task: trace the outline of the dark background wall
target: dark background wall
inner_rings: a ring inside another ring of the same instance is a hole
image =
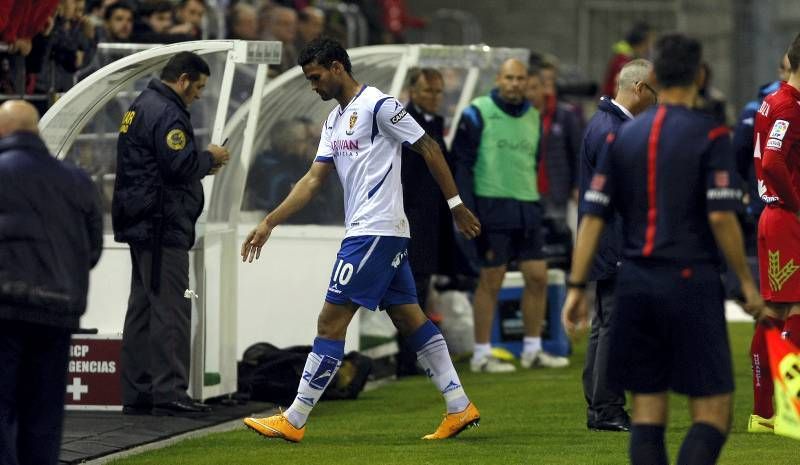
[[[646,20],[662,32],[679,31],[692,35],[703,42],[705,59],[710,63],[713,73],[713,85],[724,93],[731,103],[730,115],[735,115],[742,104],[753,97],[759,84],[775,79],[777,64],[789,42],[800,30],[800,0],[519,0],[407,0],[413,14],[436,19],[426,31],[409,33],[409,38],[416,41],[449,43],[463,43],[463,39],[480,37],[480,41],[493,46],[525,47],[535,51],[554,54],[559,58],[565,73],[600,80],[613,43],[621,38],[636,20]],[[465,13],[460,20],[444,20],[449,9]]]

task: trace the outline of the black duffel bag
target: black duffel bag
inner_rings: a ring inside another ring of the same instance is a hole
[[[270,402],[282,405],[289,405],[293,402],[311,346],[295,346],[284,349],[280,349],[269,343],[261,342],[252,345],[245,350],[242,361],[238,365],[238,389],[240,393],[247,394],[253,400]],[[322,399],[356,399],[363,389],[372,368],[372,362],[370,358],[353,351],[345,355],[341,366],[323,395]]]

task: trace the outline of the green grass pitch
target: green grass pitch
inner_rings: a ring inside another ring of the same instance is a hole
[[[421,441],[421,435],[434,431],[445,409],[439,395],[426,378],[404,379],[363,394],[357,401],[322,402],[312,413],[304,441],[298,444],[264,439],[243,427],[239,430],[187,440],[170,447],[113,462],[120,465],[215,464],[279,464],[283,465],[360,464],[400,465],[481,464],[530,464],[551,465],[602,464],[617,465],[627,463],[628,434],[624,433],[588,432],[585,426],[585,408],[580,382],[586,340],[577,342],[569,369],[520,371],[512,374],[473,375],[463,363],[457,364],[467,393],[481,410],[481,427],[467,430],[455,439],[437,442]],[[735,323],[729,325],[736,375],[734,426],[719,463],[749,465],[797,465],[800,461],[800,442],[771,435],[753,435],[745,432],[752,399],[751,379],[748,353],[753,324]],[[671,416],[667,439],[670,457],[674,464],[681,439],[690,425],[685,399],[677,396],[671,399]]]

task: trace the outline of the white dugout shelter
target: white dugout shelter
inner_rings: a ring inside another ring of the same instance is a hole
[[[337,102],[323,102],[311,89],[298,66],[269,81],[266,65],[280,62],[280,42],[219,41],[188,42],[156,47],[121,58],[87,77],[57,101],[42,119],[39,127],[49,148],[57,157],[71,159],[91,173],[105,199],[106,226],[103,257],[91,276],[88,309],[82,320],[83,328],[96,328],[100,334],[121,334],[130,286],[130,259],[127,244],[114,243],[110,223],[110,194],[113,190],[116,135],[122,113],[150,78],[155,77],[170,57],[179,51],[194,51],[209,61],[212,74],[205,97],[191,107],[198,147],[226,141],[232,160],[218,175],[204,178],[206,204],[197,226],[197,242],[190,253],[190,284],[192,288],[192,358],[190,392],[194,398],[203,399],[236,392],[236,362],[245,348],[255,342],[266,341],[280,347],[310,343],[316,333],[316,316],[321,308],[336,253],[344,234],[341,191],[337,177],[330,177],[320,204],[311,204],[295,222],[276,228],[257,263],[242,264],[238,250],[248,231],[264,216],[263,201],[281,190],[270,186],[281,176],[294,174],[275,153],[288,148],[307,166],[314,158],[322,122]],[[449,129],[446,140],[451,143],[458,115],[474,96],[489,90],[501,61],[511,57],[527,62],[528,50],[469,46],[392,45],[357,48],[349,51],[355,79],[403,99],[407,72],[414,65],[439,68],[445,78],[445,102],[442,109]],[[360,318],[356,318],[347,337],[346,350],[358,350]]]

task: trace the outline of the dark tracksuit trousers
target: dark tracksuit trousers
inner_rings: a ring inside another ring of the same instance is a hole
[[[0,465],[57,465],[59,457],[64,410],[65,392],[71,331],[64,328],[11,320],[0,320]]]

